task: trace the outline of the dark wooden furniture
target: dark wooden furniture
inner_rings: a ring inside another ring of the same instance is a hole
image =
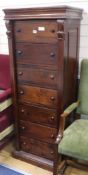
[[[80,21],[82,13],[82,10],[65,6],[60,7],[42,8],[16,9],[4,9],[7,29],[7,33],[9,42],[9,49],[11,61],[11,72],[12,80],[13,96],[15,119],[16,147],[14,156],[21,159],[32,163],[39,166],[47,169],[52,170],[53,166],[54,154],[54,142],[59,129],[59,121],[60,115],[65,107],[74,101],[75,101],[76,97],[77,78],[78,60],[79,34]]]

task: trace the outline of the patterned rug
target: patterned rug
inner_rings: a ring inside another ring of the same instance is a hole
[[[1,164],[3,165],[0,164],[0,175],[31,175],[33,174],[23,172],[23,171],[18,170],[14,168],[7,166],[9,165],[5,165]]]

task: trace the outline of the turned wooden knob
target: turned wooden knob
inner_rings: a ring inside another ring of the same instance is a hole
[[[54,120],[56,118],[53,116],[51,116],[51,120]]]
[[[51,32],[54,33],[55,33],[55,29],[52,29]]]
[[[50,76],[50,79],[54,79],[55,77],[52,73]]]
[[[54,154],[54,151],[49,152],[52,154]]]
[[[54,134],[51,134],[51,138],[54,138]]]
[[[21,29],[17,29],[16,32],[19,32],[17,33],[21,32]]]
[[[22,126],[21,129],[24,130],[25,128],[25,126]]]
[[[21,112],[24,113],[24,109],[21,109]]]
[[[23,51],[19,50],[17,52],[19,55],[23,53],[21,52]]]
[[[24,93],[24,91],[22,89],[20,92],[20,95],[23,95]]]
[[[23,142],[23,145],[26,145],[26,142]]]
[[[50,54],[51,57],[54,57],[55,55],[54,51],[53,53],[52,51]]]
[[[54,98],[56,97],[52,96],[49,98],[53,101],[56,99]]]
[[[21,71],[17,74],[19,75],[23,75],[23,72]]]

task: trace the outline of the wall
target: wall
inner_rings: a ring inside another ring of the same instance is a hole
[[[60,5],[66,5],[82,8],[84,9],[83,16],[83,18],[81,22],[81,26],[80,41],[80,51],[79,58],[80,56],[80,61],[84,58],[88,57],[88,0],[31,0],[33,1],[27,0],[26,1],[18,0],[20,1],[16,0],[15,1],[9,0],[10,1],[5,0],[1,0],[0,3],[0,54],[8,54],[8,43],[6,33],[5,23],[3,19],[4,18],[4,14],[2,10],[2,9],[7,8],[16,8],[25,7],[42,6],[48,6],[55,5],[53,6]]]

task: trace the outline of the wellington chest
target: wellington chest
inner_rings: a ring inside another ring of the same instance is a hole
[[[21,159],[39,166],[47,169],[52,170],[53,166],[53,161],[55,157],[54,150],[54,144],[57,133],[59,129],[59,123],[60,115],[65,107],[76,100],[77,81],[78,61],[79,44],[80,26],[80,21],[82,14],[82,10],[75,8],[64,6],[59,7],[50,7],[38,8],[16,9],[4,9],[9,44],[9,48],[11,67],[12,86],[13,96],[13,100],[15,120],[15,147],[14,156]]]

